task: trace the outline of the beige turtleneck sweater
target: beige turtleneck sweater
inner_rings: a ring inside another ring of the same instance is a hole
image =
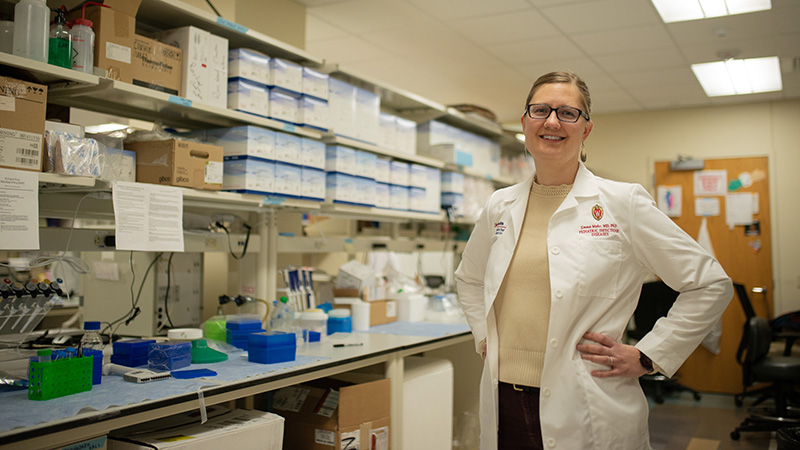
[[[494,303],[499,341],[499,378],[500,382],[540,387],[549,324],[550,304],[550,285],[547,246],[547,231],[550,218],[571,190],[572,185],[550,186],[539,185],[534,180],[528,200],[526,212],[515,251]]]

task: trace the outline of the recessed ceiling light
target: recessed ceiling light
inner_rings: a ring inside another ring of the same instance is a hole
[[[725,61],[697,64],[692,64],[692,69],[708,97],[731,95],[738,95],[782,90],[782,82],[778,57],[766,57],[762,58],[742,59],[729,59]]]
[[[771,0],[651,0],[665,23],[684,21],[738,14],[747,13],[771,9]]]

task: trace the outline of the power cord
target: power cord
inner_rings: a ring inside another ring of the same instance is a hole
[[[175,253],[171,251],[167,264],[167,281],[166,290],[164,298],[164,311],[170,328],[174,328],[173,323],[169,314],[168,300],[170,292],[171,285],[171,281],[172,259]]]
[[[233,247],[231,243],[231,238],[230,233],[227,227],[221,222],[217,221],[215,225],[225,231],[227,237],[229,248],[229,252],[234,259],[239,260],[244,257],[247,251],[248,246],[252,228],[247,223],[243,223],[243,225],[246,229],[246,237],[242,252],[239,256],[233,253]]]
[[[130,324],[141,312],[141,310],[138,306],[139,301],[144,285],[149,273],[154,265],[163,254],[163,252],[157,254],[150,263],[147,268],[139,285],[138,292],[134,298],[134,288],[136,276],[133,263],[133,251],[131,251],[129,261],[132,276],[130,288],[131,298],[131,309],[122,316],[114,321],[107,324],[103,331],[109,330],[112,341],[117,330],[122,324],[123,320],[126,326]]]

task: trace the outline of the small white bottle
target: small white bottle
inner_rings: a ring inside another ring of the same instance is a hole
[[[72,37],[73,52],[72,63],[72,69],[91,74],[93,73],[95,34],[92,28],[93,24],[91,20],[81,18],[73,20]]]
[[[13,54],[19,56],[47,63],[48,58],[49,24],[50,10],[47,6],[45,0],[21,0],[15,7]]]

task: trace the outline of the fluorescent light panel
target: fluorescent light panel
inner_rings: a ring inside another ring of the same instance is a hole
[[[779,57],[764,57],[766,58],[737,59],[692,65],[692,69],[708,97],[731,95],[738,95],[782,90],[782,82],[780,72]]]
[[[693,20],[730,15],[754,12],[771,9],[771,0],[651,0],[665,23]]]

